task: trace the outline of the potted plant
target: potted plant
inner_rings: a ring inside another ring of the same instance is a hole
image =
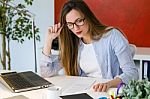
[[[128,83],[130,84],[125,85],[122,90],[122,92],[118,95],[123,97],[121,98],[124,99],[150,99],[150,82],[146,79],[144,80],[140,80],[142,81],[138,80],[138,81],[133,80]]]
[[[24,0],[24,3],[15,5],[11,2],[13,2],[16,0],[0,0],[0,32],[1,40],[0,42],[2,42],[0,46],[1,50],[0,55],[0,62],[2,65],[4,70],[6,69],[10,70],[11,68],[11,63],[10,46],[10,42],[11,40],[15,40],[19,42],[19,43],[23,43],[24,42],[26,38],[30,40],[30,39],[35,37],[36,40],[40,40],[39,32],[39,28],[35,27],[37,26],[32,27],[32,16],[33,16],[27,9],[26,11],[26,6],[31,6],[33,1],[34,0]],[[32,31],[34,27],[34,36],[32,32]],[[13,4],[13,6],[11,5]]]

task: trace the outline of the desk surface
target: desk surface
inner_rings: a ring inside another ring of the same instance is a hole
[[[43,95],[43,93],[48,89],[44,88],[46,89],[41,89],[35,90],[24,92],[18,93],[14,93],[12,92],[3,85],[0,82],[0,99],[3,98],[1,99],[5,98],[18,95],[23,95],[29,98],[30,99],[42,99]],[[82,77],[66,76],[56,76],[54,77],[48,78],[46,79],[55,85],[62,87],[62,89],[67,89],[65,88],[69,87],[70,83],[74,82],[73,81],[73,80],[80,79],[85,80],[83,79],[88,80],[88,79],[90,80],[92,79],[97,81],[94,83],[99,82],[105,82],[109,80],[103,79],[94,78],[86,77]],[[95,92],[91,89],[87,90],[86,93],[87,93],[92,97],[95,99],[101,96],[107,96],[108,98],[108,94],[105,92]],[[107,90],[110,91],[116,91],[116,89],[109,89],[111,90]]]

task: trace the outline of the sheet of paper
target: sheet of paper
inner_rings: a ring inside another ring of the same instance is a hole
[[[84,92],[87,90],[89,90],[96,81],[97,80],[91,79],[75,79],[69,84],[71,85],[69,85],[64,89],[62,94],[64,95],[68,94],[72,94]]]
[[[23,95],[18,95],[16,96],[5,98],[2,99],[30,99]]]

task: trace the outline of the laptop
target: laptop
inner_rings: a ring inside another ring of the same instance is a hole
[[[32,90],[37,89],[46,88],[52,86],[52,83],[46,80],[38,75],[31,71],[27,71],[25,72],[21,72],[19,73],[15,72],[1,73],[0,77],[0,81],[13,92],[17,93],[20,92]]]

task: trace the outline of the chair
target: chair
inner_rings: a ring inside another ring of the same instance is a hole
[[[136,45],[132,44],[129,44],[132,55],[133,58],[137,50]]]

